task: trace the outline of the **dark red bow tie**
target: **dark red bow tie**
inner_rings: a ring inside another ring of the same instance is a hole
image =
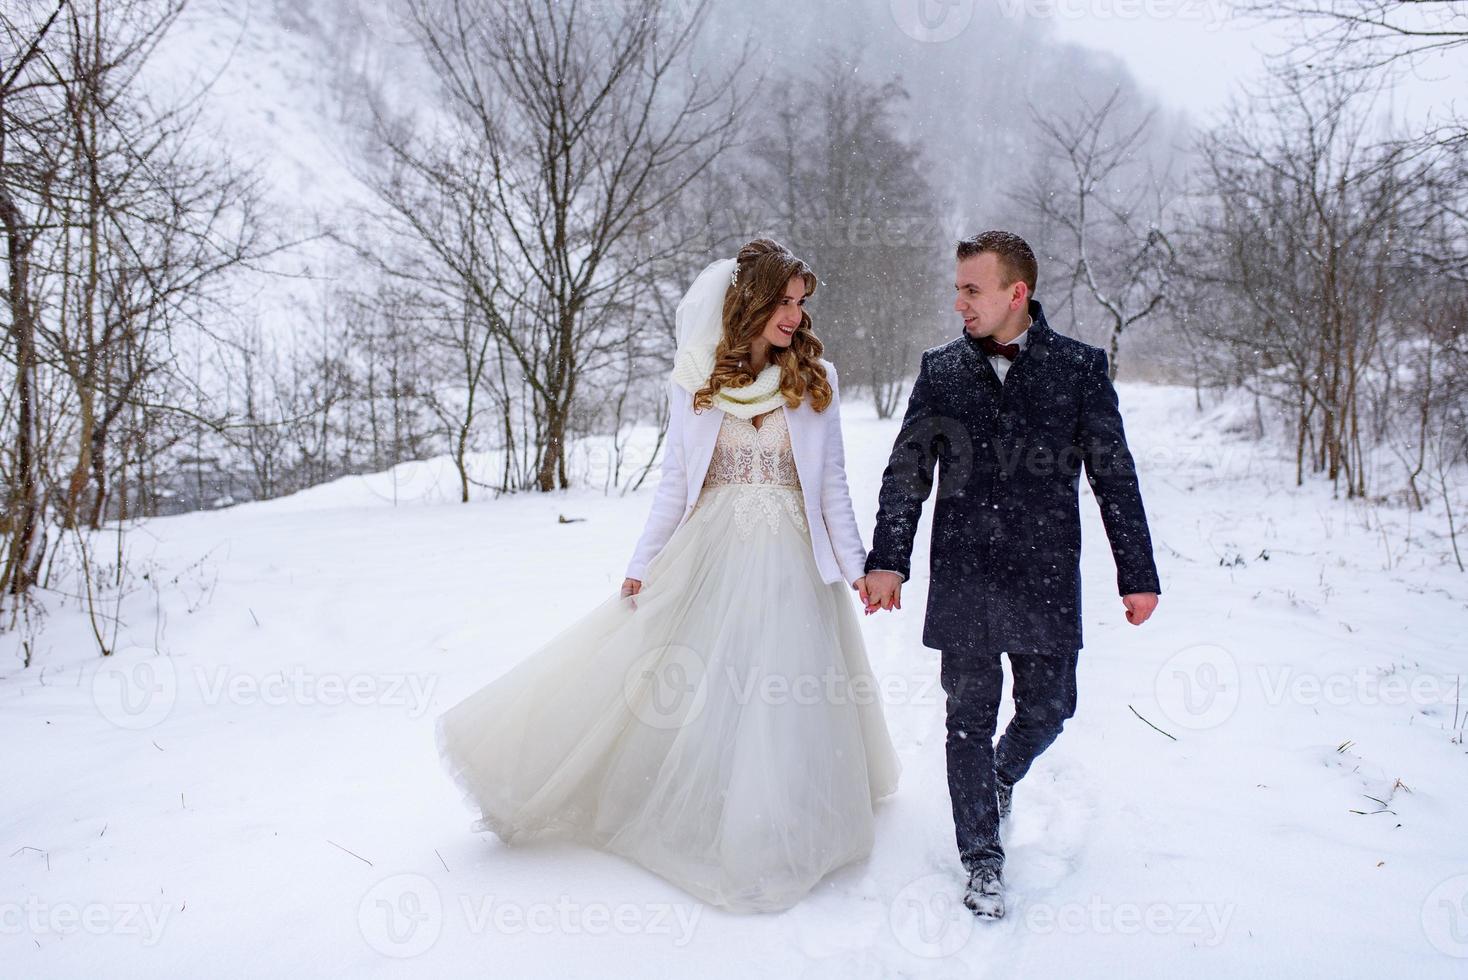
[[[999,344],[990,335],[977,338],[980,347],[987,357],[1002,356],[1013,363],[1021,351],[1019,344]]]

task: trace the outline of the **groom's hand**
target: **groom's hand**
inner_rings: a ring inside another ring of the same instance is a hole
[[[1156,608],[1158,601],[1158,594],[1148,592],[1146,593],[1134,593],[1123,596],[1122,600],[1126,609],[1126,619],[1134,625],[1140,625],[1148,619]]]
[[[902,576],[892,571],[873,570],[865,575],[866,592],[863,597],[867,615],[878,609],[890,610],[901,608],[900,599]]]

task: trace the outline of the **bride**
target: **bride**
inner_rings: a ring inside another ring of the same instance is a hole
[[[442,715],[436,723],[437,747],[451,775],[480,818],[473,826],[513,843],[544,835],[568,837],[632,859],[707,902],[734,912],[790,908],[830,871],[867,856],[873,845],[873,802],[895,791],[901,769],[885,723],[847,583],[865,599],[864,552],[846,483],[836,375],[803,307],[817,282],[810,267],[777,242],[762,238],[704,269],[679,304],[668,441],[652,510],[619,590],[522,662]]]

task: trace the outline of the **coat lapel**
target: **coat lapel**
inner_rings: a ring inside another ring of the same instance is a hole
[[[1053,331],[1049,326],[1040,303],[1031,299],[1027,310],[1033,321],[1025,348],[1011,364],[1002,383],[988,357],[982,354],[977,344],[965,333],[961,334],[967,342],[960,346],[961,356],[970,373],[988,386],[996,398],[1001,398],[1026,381],[1029,373],[1048,357]]]
[[[959,345],[960,355],[970,374],[982,383],[990,383],[993,388],[997,389],[1001,386],[999,379],[987,357],[983,356],[974,342],[966,333],[962,334],[965,343]]]
[[[1053,331],[1049,326],[1040,303],[1032,298],[1029,302],[1028,314],[1033,318],[1025,348],[1012,364],[1006,376],[1006,383],[1016,376],[1016,371],[1020,372],[1016,384],[1023,382],[1033,370],[1041,364],[1049,355]]]

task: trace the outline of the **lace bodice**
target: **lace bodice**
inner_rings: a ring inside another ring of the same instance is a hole
[[[800,483],[793,455],[785,411],[782,406],[762,416],[758,427],[750,420],[726,414],[722,420],[709,468],[703,486],[707,487],[731,484],[762,484],[799,489]]]
[[[782,406],[764,415],[758,427],[750,420],[726,414],[721,423],[710,465],[703,486],[702,501],[713,495],[733,495],[734,526],[740,537],[748,538],[760,525],[777,534],[787,522],[803,533],[808,531],[803,500],[785,413]]]

